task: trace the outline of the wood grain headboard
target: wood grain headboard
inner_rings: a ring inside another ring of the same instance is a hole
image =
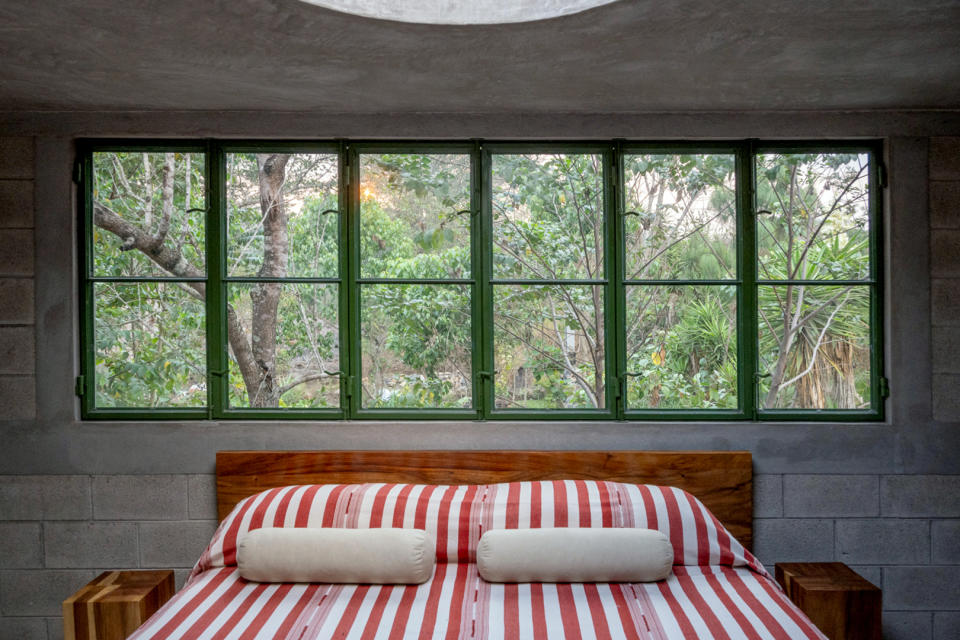
[[[699,498],[745,547],[752,547],[752,456],[747,451],[519,451],[378,450],[374,451],[220,451],[216,459],[218,514],[221,521],[241,499],[269,488],[297,484],[320,484],[382,482],[430,484],[481,484],[536,480],[584,479],[667,485],[682,488]]]

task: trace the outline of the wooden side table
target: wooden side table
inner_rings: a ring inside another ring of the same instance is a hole
[[[830,640],[881,640],[881,626],[882,594],[880,589],[840,562],[776,563],[775,568],[775,577],[793,603],[797,605]]]
[[[64,634],[65,640],[124,640],[164,604],[175,592],[174,574],[172,570],[109,571],[103,573],[63,602]]]

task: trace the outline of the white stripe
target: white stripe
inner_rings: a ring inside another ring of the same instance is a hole
[[[586,640],[596,640],[596,635],[592,616],[589,604],[589,600],[583,584],[570,584],[575,606],[575,611],[582,637]]]
[[[407,497],[406,503],[404,507],[403,524],[403,528],[413,528],[416,517],[417,506],[420,496],[425,489],[425,485],[414,485]]]
[[[556,527],[555,521],[554,496],[553,483],[548,481],[544,481],[539,483],[541,487],[541,516],[540,527]]]
[[[547,583],[542,585],[543,601],[545,613],[547,638],[551,638],[564,639],[565,637],[560,610],[556,584],[551,584]]]
[[[523,584],[518,584],[518,598],[519,620],[518,629],[520,638],[536,638],[533,627],[532,604],[531,586],[528,582]]]
[[[754,627],[754,633],[765,640],[774,640],[772,633],[768,630],[762,621],[740,596],[735,587],[730,581],[723,571],[714,572],[725,592],[730,598],[738,610],[743,613],[748,622]],[[739,570],[736,574],[740,575]]]

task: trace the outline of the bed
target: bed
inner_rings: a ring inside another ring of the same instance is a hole
[[[305,640],[333,638],[379,639],[420,638],[627,638],[662,640],[685,638],[825,638],[790,601],[752,554],[752,473],[750,452],[534,451],[242,451],[217,454],[218,511],[222,523],[182,589],[131,637],[135,639],[214,638]],[[236,569],[237,540],[257,528],[274,527],[425,528],[436,541],[436,564],[432,578],[420,585],[395,585],[246,582]],[[644,527],[664,531],[674,549],[674,563],[668,579],[645,583],[488,583],[479,576],[476,561],[477,543],[484,530],[540,527]]]

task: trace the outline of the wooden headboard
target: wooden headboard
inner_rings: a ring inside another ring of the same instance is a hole
[[[383,482],[430,484],[481,484],[536,480],[584,479],[667,485],[681,488],[698,497],[748,550],[752,545],[752,459],[749,451],[515,451],[379,450],[375,451],[220,451],[216,459],[218,514],[221,521],[241,499],[269,488],[297,484],[321,484]]]

